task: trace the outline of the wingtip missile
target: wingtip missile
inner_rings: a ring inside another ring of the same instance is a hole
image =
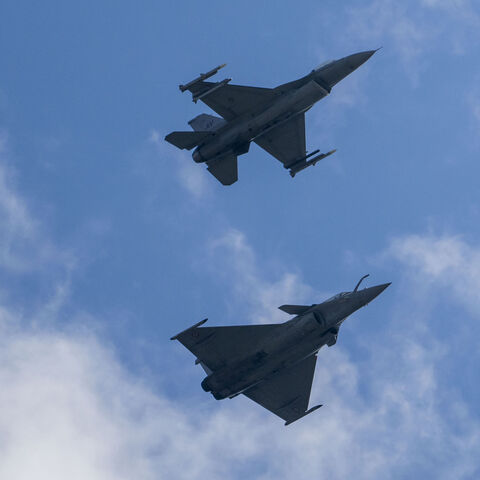
[[[192,86],[197,83],[207,79],[211,77],[217,73],[218,71],[226,66],[226,62],[225,64],[220,65],[205,73],[201,73],[198,77],[191,81],[186,84],[182,84],[178,86],[181,92],[185,92],[187,90]]]
[[[203,93],[199,95],[194,95],[193,94],[192,99],[195,104],[199,100],[205,97],[227,84],[232,80],[231,78],[227,78],[217,83],[211,88]]]
[[[333,154],[338,150],[334,149],[326,153],[319,155],[308,161],[304,161],[308,156],[288,167],[290,170],[290,174],[293,178],[299,172],[307,168],[307,167],[316,165],[316,163],[325,158]],[[319,151],[315,152],[316,153]]]

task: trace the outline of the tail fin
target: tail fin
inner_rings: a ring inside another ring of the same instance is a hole
[[[186,131],[178,131],[168,134],[164,139],[178,148],[190,150],[201,143],[212,132],[206,131],[196,131],[192,132]]]
[[[227,123],[225,120],[219,117],[207,114],[201,114],[196,117],[187,123],[196,131],[210,131],[212,132],[217,130]]]

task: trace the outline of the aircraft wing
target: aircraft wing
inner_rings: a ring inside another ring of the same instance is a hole
[[[283,419],[289,424],[311,412],[307,411],[317,356],[313,355],[294,365],[280,372],[242,393],[249,398]]]
[[[188,88],[196,98],[197,97],[218,114],[228,121],[233,119],[248,112],[257,110],[260,105],[273,99],[278,93],[274,89],[227,84],[215,89],[217,84],[213,82],[200,81]],[[214,89],[203,97],[200,96],[205,93],[210,89]]]
[[[300,114],[295,116],[290,120],[268,131],[254,140],[258,145],[281,162],[287,167],[297,160],[306,156],[305,125],[305,114]]]
[[[268,336],[278,329],[283,327],[279,324],[267,324],[263,325],[230,326],[191,328],[172,338],[179,341],[197,357],[198,361],[206,365],[209,369],[213,371],[217,370],[226,363],[251,351],[254,352],[257,346]]]

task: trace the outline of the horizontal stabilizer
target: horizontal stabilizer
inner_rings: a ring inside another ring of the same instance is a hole
[[[207,114],[201,114],[196,117],[188,122],[192,129],[196,131],[215,131],[217,130],[226,124],[226,121],[222,118]]]
[[[231,154],[206,162],[208,166],[208,171],[218,179],[222,184],[226,186],[230,185],[234,183],[238,180],[238,176],[237,155]]]
[[[164,139],[178,148],[190,150],[201,143],[212,132],[208,131],[196,131],[192,132],[186,131],[178,131],[168,134]]]
[[[291,315],[300,315],[304,313],[311,308],[311,306],[295,305],[283,305],[277,308]]]

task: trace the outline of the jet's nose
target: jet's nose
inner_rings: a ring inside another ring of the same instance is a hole
[[[359,52],[337,60],[325,66],[325,68],[319,70],[318,74],[324,83],[325,83],[331,88],[367,61],[377,50],[368,50],[370,51]]]
[[[347,57],[345,57],[345,60],[348,65],[351,69],[352,71],[356,69],[368,60],[377,50],[368,50],[370,51],[359,52],[351,55]]]
[[[362,301],[363,301],[365,305],[369,303],[384,291],[387,287],[391,285],[391,282],[383,284],[363,289],[360,292],[362,296]]]

